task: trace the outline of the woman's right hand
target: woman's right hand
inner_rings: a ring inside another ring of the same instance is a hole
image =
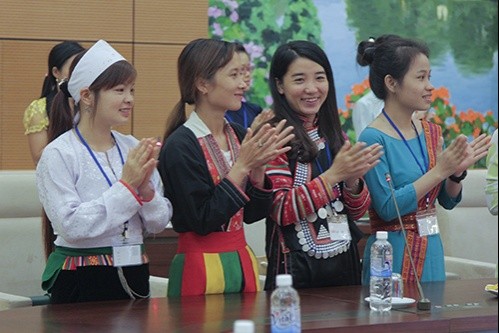
[[[377,143],[367,147],[365,142],[358,142],[353,145],[348,141],[346,141],[335,157],[333,162],[329,169],[324,172],[323,175],[325,177],[329,184],[333,185],[342,181],[359,179],[366,173],[380,162],[379,158],[383,155],[383,150],[381,145]]]

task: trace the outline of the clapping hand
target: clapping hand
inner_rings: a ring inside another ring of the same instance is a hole
[[[286,126],[286,120],[282,120],[274,127],[269,124],[264,124],[255,134],[251,128],[249,128],[245,137],[241,143],[240,153],[230,173],[233,180],[239,179],[240,180],[250,173],[252,177],[262,179],[266,164],[273,159],[280,155],[285,153],[292,148],[285,145],[294,138],[293,130],[293,126]]]
[[[437,166],[441,167],[444,176],[447,177],[453,174],[460,175],[467,169],[476,163],[477,161],[486,156],[491,143],[490,144],[491,137],[483,133],[468,144],[466,136],[461,134],[444,150],[442,152],[443,138],[440,138],[438,149]]]
[[[137,190],[139,196],[145,201],[149,201],[154,195],[154,191],[149,184],[150,179],[152,174],[156,168],[158,155],[161,147],[157,138],[145,138],[140,141],[138,145],[130,150],[128,154],[127,159],[123,167],[122,180],[133,188]]]
[[[282,120],[274,127],[269,124],[264,124],[255,134],[251,128],[249,128],[245,137],[242,142],[239,157],[236,163],[239,162],[245,166],[248,171],[264,165],[279,155],[288,151],[290,147],[284,145],[290,141],[294,136],[291,132],[293,131],[293,127],[289,126],[285,127],[286,120]]]
[[[348,141],[346,141],[335,157],[331,167],[323,173],[327,180],[332,185],[341,181],[352,182],[361,177],[367,172],[378,164],[383,152],[382,146],[377,143],[367,147],[365,142],[358,142],[353,145]]]
[[[250,128],[251,128],[253,132],[256,132],[262,125],[270,120],[274,117],[274,113],[273,110],[269,109],[265,109],[256,116],[253,121]]]

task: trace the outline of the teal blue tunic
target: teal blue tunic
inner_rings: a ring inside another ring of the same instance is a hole
[[[380,131],[368,126],[360,135],[359,141],[363,141],[370,145],[377,143],[383,145],[384,153],[379,164],[365,175],[365,180],[371,195],[371,208],[375,210],[379,217],[385,221],[390,221],[397,218],[396,210],[386,178],[386,173],[390,173],[400,213],[403,216],[417,211],[417,202],[416,193],[413,183],[423,175],[423,173],[409,150],[401,139],[391,137]],[[421,282],[438,281],[445,281],[445,268],[443,247],[440,234],[428,236],[428,243]],[[402,231],[388,232],[388,239],[393,247],[393,272],[401,273],[404,251],[404,240]],[[423,151],[427,162],[429,160],[427,146],[424,134],[422,132],[419,137],[424,148],[422,152],[417,138],[409,139],[408,143],[422,167],[424,164]],[[375,239],[375,235],[371,235],[368,239],[365,249],[363,260],[363,266],[362,285],[368,285],[370,277],[370,248]],[[452,209],[461,201],[461,193],[455,198],[450,197],[445,189],[445,184],[443,184],[437,198],[440,205],[446,209]]]

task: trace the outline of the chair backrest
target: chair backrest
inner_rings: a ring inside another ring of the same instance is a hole
[[[18,171],[0,170],[0,268],[0,292],[23,296],[40,295],[44,294],[40,286],[41,282],[41,275],[45,266],[45,260],[42,242],[41,216],[42,208],[39,201],[34,170],[24,170]]]
[[[462,201],[452,210],[446,210],[437,205],[437,212],[440,231],[444,248],[444,252],[446,256],[495,264],[498,260],[498,226],[497,217],[492,215],[488,209],[485,196],[486,169],[474,169],[468,171],[468,175],[463,181]]]

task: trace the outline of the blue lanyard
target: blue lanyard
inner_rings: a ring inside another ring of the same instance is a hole
[[[110,187],[112,186],[112,183],[99,162],[96,157],[92,150],[86,141],[81,134],[78,128],[78,126],[75,126],[75,131],[77,134],[79,138],[90,154],[96,164],[105,178]],[[111,134],[116,144],[121,161],[122,165],[124,165],[124,161],[122,153],[120,148],[112,133]]]
[[[329,147],[329,145],[326,141],[325,145],[325,149],[326,149],[328,163],[327,165],[328,169],[331,165],[332,163],[331,153]],[[320,172],[321,175],[324,172],[322,167],[318,160],[318,158],[316,158],[315,161],[316,165]]]
[[[243,125],[245,129],[248,127],[248,119],[246,107],[245,103],[242,103],[242,107],[241,108],[243,115]],[[227,111],[225,115],[225,116],[230,122],[234,122],[234,121],[231,115],[230,117],[230,112],[234,112],[232,111]]]
[[[331,151],[330,151],[328,142],[325,143],[325,148],[326,150],[328,163],[327,165],[328,169],[332,164],[332,162]],[[342,194],[338,183],[337,183],[333,186],[336,188],[337,192],[337,196],[335,200],[335,201],[339,201]],[[318,160],[318,156],[315,160],[316,165],[319,170],[320,174],[321,174],[324,172],[322,167]],[[335,213],[337,208],[333,205],[333,209],[335,209]]]
[[[417,137],[421,152],[423,158],[424,166],[421,165],[415,154],[409,145],[407,141],[396,125],[391,119],[388,115],[383,108],[382,112],[383,114],[401,138],[413,157],[416,162],[418,165],[423,175],[425,174],[428,169],[428,162],[424,153],[423,145],[419,136],[419,134],[413,122],[411,120],[411,123],[416,133],[416,137]]]

